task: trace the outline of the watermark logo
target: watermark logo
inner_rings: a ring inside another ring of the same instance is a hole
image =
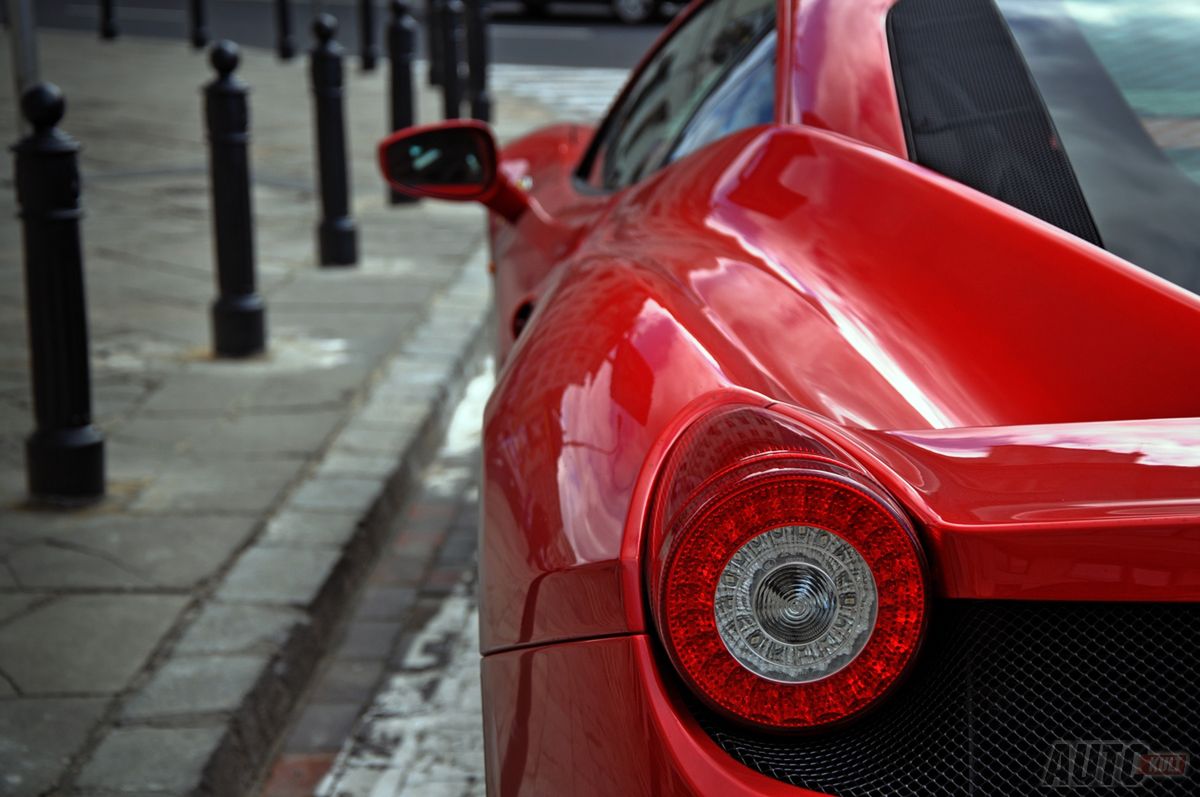
[[[1042,780],[1043,786],[1051,788],[1076,789],[1117,788],[1141,785],[1149,780],[1184,777],[1188,770],[1191,755],[1186,752],[1159,752],[1142,742],[1102,741],[1057,741],[1050,747]]]

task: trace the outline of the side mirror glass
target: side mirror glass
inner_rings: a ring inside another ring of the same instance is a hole
[[[470,201],[486,201],[497,185],[497,161],[495,140],[486,125],[471,121],[452,121],[437,125],[400,131],[382,142],[379,149],[380,163],[384,176],[395,189],[411,195],[440,199]]]

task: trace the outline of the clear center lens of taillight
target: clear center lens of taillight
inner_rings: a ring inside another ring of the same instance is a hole
[[[785,683],[805,683],[827,677],[848,665],[865,647],[876,622],[877,592],[869,566],[855,548],[837,535],[815,526],[792,525],[775,528],[751,538],[735,551],[721,572],[713,599],[717,632],[730,654],[746,668],[763,677]]]

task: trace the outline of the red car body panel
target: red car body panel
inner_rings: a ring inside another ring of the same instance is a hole
[[[782,0],[780,18],[791,23],[779,33],[793,32],[790,38],[789,60],[780,59],[780,85],[785,91],[781,121],[790,124],[802,124],[840,133],[901,158],[907,158],[907,148],[893,75],[886,29],[886,16],[895,0],[861,0],[854,2],[789,2]]]
[[[502,652],[483,658],[483,681],[485,693],[484,736],[488,761],[487,786],[489,794],[572,795],[737,795],[747,797],[807,797],[818,793],[784,784],[743,767],[718,748],[691,717],[661,677],[650,639],[645,634],[567,643]]]
[[[636,582],[640,517],[630,506],[650,450],[689,401],[731,385],[809,412],[809,424],[875,455],[863,464],[878,478],[905,472],[887,484],[928,527],[926,543],[939,575],[961,572],[942,545],[970,561],[973,578],[938,584],[947,594],[989,596],[1012,575],[978,568],[996,557],[972,553],[972,545],[994,545],[980,533],[1003,528],[1012,557],[1023,554],[1008,517],[984,515],[965,525],[953,504],[1009,505],[1013,490],[993,475],[977,481],[981,492],[957,498],[939,487],[964,468],[961,460],[897,442],[921,437],[869,435],[866,430],[930,430],[1039,424],[1052,441],[985,458],[1011,482],[1039,462],[1095,491],[1059,523],[1040,523],[1026,553],[1042,555],[1054,534],[1073,540],[1081,523],[1104,525],[1115,555],[1140,570],[1139,557],[1163,558],[1132,531],[1159,523],[1155,501],[1176,501],[1170,521],[1180,526],[1185,553],[1160,591],[1128,587],[1142,598],[1192,595],[1200,544],[1185,531],[1199,516],[1196,469],[1139,465],[1135,456],[1104,456],[1105,436],[1127,438],[1148,426],[1095,423],[1194,415],[1200,379],[1182,363],[1200,355],[1200,300],[1084,242],[905,161],[829,133],[796,127],[747,131],[671,167],[612,201],[602,223],[535,291],[540,305],[500,377],[486,420],[487,486],[483,569],[485,650],[645,629]],[[1056,584],[1031,579],[1005,594],[1084,599],[1120,598],[1104,568]],[[1148,500],[1122,520],[1123,538],[1104,507],[1132,485]],[[910,485],[906,454],[947,472],[933,489]],[[1054,434],[1094,439],[1092,462],[1053,444]],[[1195,436],[1198,425],[1181,421],[1170,433]],[[612,586],[630,572],[621,601]],[[1138,324],[1112,323],[1122,316],[1138,317]],[[1190,582],[1192,593],[1170,592]]]
[[[937,593],[947,597],[1200,601],[1200,473],[1200,347],[1200,299],[1080,239],[908,161],[883,23],[890,1],[782,0],[778,124],[736,133],[613,195],[587,187],[575,174],[592,132],[580,126],[551,127],[506,147],[500,168],[528,190],[534,207],[515,225],[491,218],[497,313],[498,382],[485,416],[480,595],[486,737],[491,794],[804,794],[736,764],[704,735],[663,683],[644,606],[641,537],[654,478],[671,443],[695,417],[723,403],[754,404],[791,416],[856,462],[901,501],[921,531]],[[518,339],[513,326],[533,309]]]
[[[822,431],[900,499],[921,525],[941,595],[946,597],[1032,600],[1200,602],[1200,472],[1200,419],[1182,419],[925,430],[902,432],[839,428],[796,408],[777,405],[773,408]]]

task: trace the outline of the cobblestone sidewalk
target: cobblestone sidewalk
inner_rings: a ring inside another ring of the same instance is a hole
[[[252,86],[253,159],[260,279],[267,306],[271,351],[265,358],[232,364],[209,359],[207,308],[214,291],[199,87],[213,76],[204,57],[178,42],[96,41],[91,35],[41,34],[42,75],[62,86],[68,102],[63,128],[83,142],[84,229],[98,423],[107,435],[110,497],[97,508],[70,513],[36,510],[24,505],[22,438],[31,430],[20,252],[9,160],[0,165],[0,498],[0,795],[239,794],[248,788],[376,551],[414,471],[434,448],[451,402],[480,350],[488,287],[481,256],[482,218],[478,208],[430,203],[396,208],[387,207],[372,155],[386,118],[384,70],[367,76],[348,69],[350,151],[363,262],[356,270],[315,268],[311,122],[305,61],[279,65],[268,53],[245,52],[240,73]],[[496,101],[502,138],[552,119],[545,109],[499,92]],[[16,131],[12,96],[0,94],[0,130]],[[434,119],[439,98],[422,91],[420,119]]]

